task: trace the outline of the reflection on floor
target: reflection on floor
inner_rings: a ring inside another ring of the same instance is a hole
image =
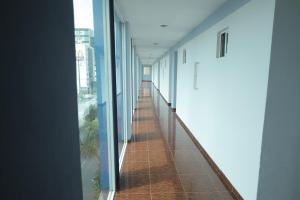
[[[124,163],[122,170],[120,184],[120,191],[116,193],[115,199],[129,200],[144,200],[148,199],[157,200],[167,199],[174,200],[183,200],[187,199],[194,200],[231,200],[233,199],[225,187],[212,170],[210,166],[177,120],[174,114],[151,84],[144,82],[141,89],[136,112],[134,117],[133,130],[134,134],[131,141],[128,145]]]

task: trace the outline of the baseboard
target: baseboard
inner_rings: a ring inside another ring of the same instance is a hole
[[[109,193],[107,199],[108,200],[114,200],[115,192],[116,191],[112,191],[110,192]]]
[[[185,130],[193,142],[197,147],[203,155],[208,162],[211,167],[222,182],[225,186],[230,192],[232,196],[235,200],[243,200],[243,198],[239,193],[234,187],[229,180],[224,174],[221,170],[216,164],[206,151],[194,136],[192,133],[181,119],[177,114],[176,112],[175,115],[179,122]]]
[[[234,187],[229,180],[221,170],[216,164],[206,151],[194,136],[187,126],[185,124],[177,114],[176,112],[176,108],[171,108],[171,109],[175,114],[175,115],[179,122],[185,130],[193,142],[205,158],[211,167],[222,182],[228,190],[233,198],[236,200],[244,200],[242,196],[239,193]],[[159,94],[169,107],[171,104],[166,101],[166,100],[160,92],[158,88],[156,88],[156,87],[152,81],[152,83],[155,89],[157,89]]]
[[[152,82],[154,88],[159,91],[159,89],[155,86],[154,82]]]
[[[171,102],[170,104],[164,97],[159,90],[158,91],[160,95],[164,101],[168,106],[171,106]]]
[[[158,90],[159,93],[162,98],[168,106],[171,106],[171,103],[168,102],[161,93],[159,89],[155,86],[153,82],[152,83],[153,85],[156,90]]]
[[[119,159],[119,171],[120,173],[124,162],[124,159],[126,151],[127,146],[127,142],[125,142],[121,151]]]
[[[160,92],[159,92],[161,96],[165,103],[169,106],[168,104],[169,104],[167,101]]]

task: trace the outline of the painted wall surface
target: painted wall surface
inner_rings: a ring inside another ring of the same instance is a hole
[[[154,76],[155,72],[154,65],[152,65],[151,68],[151,80],[154,85]]]
[[[176,97],[177,79],[177,51],[175,50],[170,50],[169,55],[169,59],[170,64],[169,67],[169,98],[171,105],[172,108],[176,108]]]
[[[300,192],[299,188],[300,182],[300,161],[299,157],[300,151],[300,125],[299,121],[300,117],[300,75],[299,60],[300,52],[299,50],[300,42],[299,38],[300,32],[299,20],[300,16],[300,2],[292,0],[285,0],[283,1],[277,1],[276,6],[271,56],[269,80],[264,130],[263,134],[261,160],[260,172],[259,179],[258,200],[293,200],[300,199]]]
[[[158,84],[158,80],[159,74],[158,76],[159,70],[159,64],[157,63],[153,65],[152,68],[152,81],[155,87],[158,88],[159,88]]]
[[[137,60],[136,65],[136,73],[137,71],[136,76],[136,88],[135,88],[137,96],[136,97],[135,101],[137,102],[139,95],[140,95],[139,92],[141,80],[141,64],[138,56],[136,54],[136,62]]]
[[[132,105],[132,99],[131,101],[132,95],[132,89],[131,91],[132,86],[131,69],[132,65],[131,67],[131,44],[130,27],[128,22],[126,22],[125,25],[125,30],[126,46],[126,50],[124,51],[126,55],[126,68],[125,72],[126,76],[126,84],[124,90],[125,92],[126,90],[126,101],[128,110],[124,110],[127,114],[127,137],[128,141],[130,139],[132,135],[132,131],[131,126],[133,118],[132,117],[132,113],[131,111],[133,110]]]
[[[136,52],[135,48],[132,48],[132,77],[133,85],[132,83],[133,100],[132,98],[133,104],[133,108],[136,108],[138,96],[139,96],[139,91],[141,83],[142,77],[141,71],[142,73],[141,67],[141,63],[139,58]]]
[[[167,56],[163,57],[160,61],[159,74],[160,72],[159,80],[160,78],[160,91],[163,97],[169,102],[170,102],[169,97],[169,89],[170,91],[169,84],[169,79],[170,75],[169,71],[170,67],[170,59],[168,54]]]
[[[177,90],[177,113],[198,140],[235,187],[246,200],[256,199],[263,127],[270,57],[275,0],[252,0],[202,33],[179,48],[178,55]],[[225,58],[216,58],[217,33],[225,28],[229,28],[229,34],[228,53]],[[194,89],[193,85],[195,61],[200,63],[198,78],[198,89]],[[187,63],[183,65],[182,56],[183,48],[187,53]]]
[[[136,95],[135,86],[136,88],[135,84],[136,86],[135,70],[136,72],[135,67],[135,49],[132,45],[131,65],[131,71],[132,85],[132,89],[131,87],[132,93],[132,104],[133,108],[132,112],[133,114],[135,107],[136,109],[136,104],[135,100]]]

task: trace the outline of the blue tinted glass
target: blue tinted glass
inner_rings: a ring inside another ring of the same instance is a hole
[[[122,24],[118,16],[116,14],[115,17],[115,44],[116,64],[116,82],[117,90],[116,88],[117,102],[117,116],[118,134],[119,154],[120,155],[122,149],[124,144],[124,118],[123,113],[124,115],[123,108],[123,99],[124,95],[123,86],[123,74],[122,53]]]
[[[104,55],[105,51],[104,46],[103,21],[104,17],[103,10],[103,0],[74,0],[75,35],[76,60],[77,76],[78,110],[80,129],[80,142],[81,164],[83,195],[83,200],[97,200],[101,194],[102,199],[106,199],[108,193],[110,188],[109,179],[110,175],[109,171],[108,156],[107,120],[106,111],[107,111],[105,85],[104,77],[107,76],[104,66]]]

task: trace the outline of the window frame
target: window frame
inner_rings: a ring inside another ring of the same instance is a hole
[[[182,63],[185,64],[187,63],[187,53],[186,49],[183,49],[182,59]]]
[[[229,27],[225,28],[218,32],[217,37],[217,48],[216,57],[218,58],[222,58],[226,57],[226,56],[228,53],[228,49],[229,33],[229,28],[227,28]],[[222,38],[222,37],[225,33],[224,44]]]

